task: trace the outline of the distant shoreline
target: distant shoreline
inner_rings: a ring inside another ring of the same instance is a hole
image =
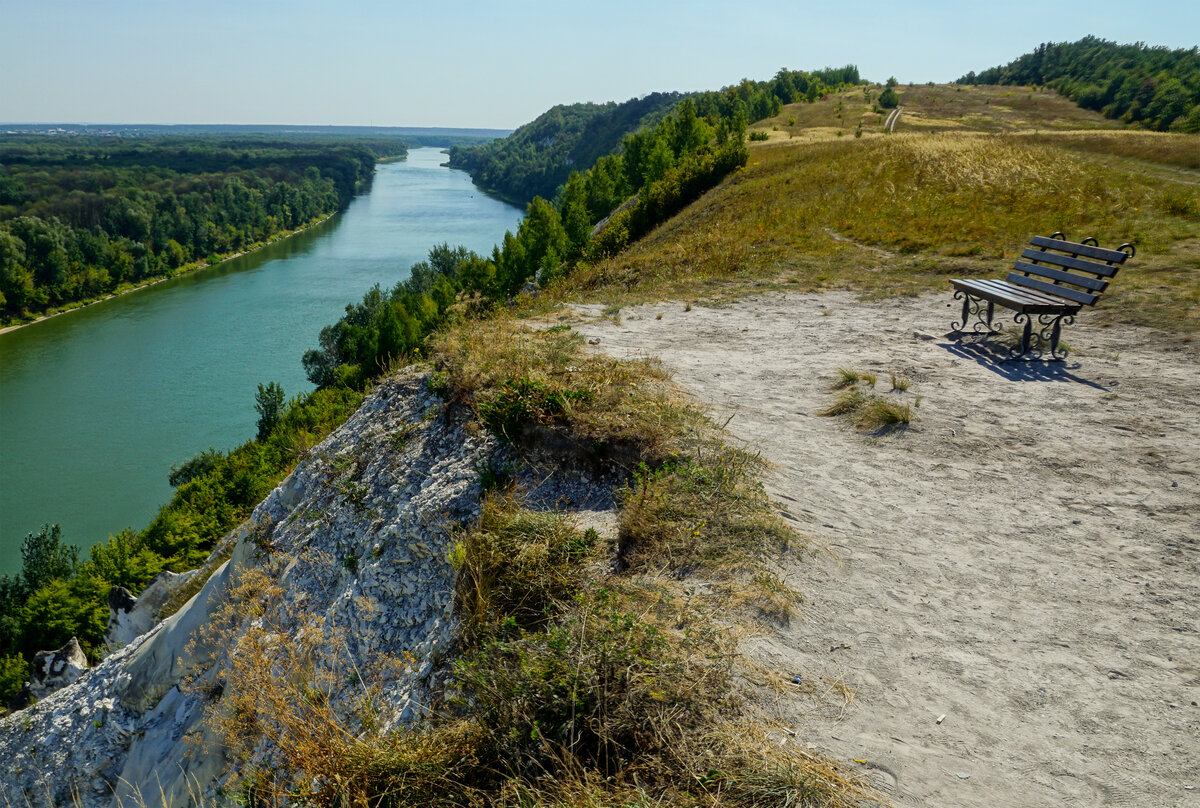
[[[131,287],[99,297],[80,302],[76,305],[46,314],[40,315],[30,320],[6,326],[0,327],[0,335],[56,317],[78,311],[96,304],[134,292],[170,280],[186,276],[221,264],[239,257],[253,253],[325,223],[338,214],[339,211],[323,217],[304,226],[290,231],[282,231],[252,248],[231,254],[214,263],[198,264],[181,272],[152,279]]]

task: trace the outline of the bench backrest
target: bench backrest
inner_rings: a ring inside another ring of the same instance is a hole
[[[1126,243],[1115,250],[1100,248],[1091,237],[1080,243],[1067,241],[1062,233],[1054,233],[1051,237],[1036,236],[1031,239],[1031,247],[1026,248],[1016,262],[1013,272],[1006,277],[1007,282],[1083,305],[1094,305],[1124,262],[1135,254],[1134,245]]]

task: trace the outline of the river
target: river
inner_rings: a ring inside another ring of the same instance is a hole
[[[255,429],[254,395],[259,382],[278,381],[289,397],[311,389],[299,360],[304,350],[316,346],[318,333],[377,282],[390,289],[435,244],[446,242],[485,253],[519,222],[521,212],[478,191],[465,173],[440,167],[446,156],[438,149],[412,149],[405,161],[380,165],[370,192],[355,198],[346,211],[324,224],[256,252],[207,269],[0,335],[0,573],[19,572],[21,540],[44,523],[60,523],[65,541],[85,549],[126,527],[141,529],[172,494],[166,477],[170,466],[208,448],[228,449],[252,437]]]

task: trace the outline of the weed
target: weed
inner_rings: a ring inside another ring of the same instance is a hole
[[[511,491],[516,482],[515,469],[511,464],[499,462],[494,457],[485,462],[482,462],[475,467],[479,478],[482,491],[486,494]]]
[[[830,390],[841,390],[840,396],[830,405],[816,414],[824,417],[847,416],[853,425],[865,430],[885,428],[909,423],[916,418],[911,409],[920,404],[920,396],[912,405],[900,403],[892,399],[868,393],[858,382],[862,382],[871,387],[876,385],[876,377],[872,374],[861,373],[845,368],[839,368],[837,377],[831,386]],[[910,381],[891,372],[892,392],[903,393],[909,389]]]
[[[596,535],[581,533],[563,514],[534,512],[519,508],[512,493],[490,496],[484,501],[479,527],[466,532],[456,540],[451,557],[459,577],[458,596],[459,613],[466,621],[466,628],[474,634],[497,632],[496,618],[511,622],[516,627],[531,628],[540,624],[552,615],[557,604],[572,595],[582,582],[582,568],[579,563],[592,549]]]
[[[450,383],[448,375],[441,371],[435,370],[428,375],[426,385],[429,392],[445,400],[449,398],[451,390]]]
[[[412,436],[417,431],[417,425],[410,423],[403,423],[393,434],[388,442],[393,450],[398,452],[403,450],[408,444]]]
[[[856,371],[846,368],[838,367],[837,372],[838,376],[830,387],[830,389],[837,390],[852,387],[858,383],[862,376]]]
[[[690,458],[653,470],[642,468],[624,492],[618,532],[618,559],[624,568],[634,570],[665,568],[684,574],[702,569],[711,574],[749,577],[761,573],[763,562],[787,549],[796,537],[769,507],[769,500],[753,476],[762,464],[751,454],[716,443],[697,443]]]
[[[872,397],[853,414],[852,423],[860,429],[874,429],[910,423],[913,417],[910,406],[906,404],[901,404],[878,397]]]
[[[834,404],[819,412],[819,416],[828,417],[844,415],[856,412],[869,400],[869,396],[856,386],[843,392]]]
[[[699,416],[676,402],[665,384],[666,376],[655,361],[622,362],[584,351],[583,337],[576,332],[549,333],[530,329],[510,321],[495,320],[464,324],[435,342],[431,352],[448,380],[454,397],[470,406],[488,428],[503,439],[521,448],[533,448],[550,433],[560,434],[604,463],[624,464],[632,455],[656,464],[676,451],[674,437]]]
[[[591,399],[592,395],[589,391],[577,389],[554,389],[539,380],[524,377],[503,382],[493,397],[480,402],[478,409],[481,420],[494,434],[512,443],[519,442],[524,425],[547,423],[566,413],[571,406]]]
[[[368,515],[370,511],[366,504],[366,498],[370,490],[366,484],[350,480],[342,480],[337,483],[337,491],[348,504],[360,515]]]

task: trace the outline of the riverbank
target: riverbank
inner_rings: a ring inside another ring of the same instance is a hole
[[[27,533],[48,522],[61,524],[65,542],[79,545],[85,556],[90,546],[127,527],[144,527],[173,492],[165,478],[170,467],[210,447],[222,449],[241,445],[255,430],[254,396],[257,383],[277,382],[291,396],[311,389],[299,357],[317,344],[320,328],[342,316],[347,301],[360,299],[376,283],[388,289],[407,276],[407,267],[426,258],[431,243],[462,244],[478,252],[488,251],[519,221],[520,211],[477,193],[466,174],[438,167],[444,156],[433,149],[418,149],[404,162],[379,166],[369,192],[356,196],[345,212],[328,222],[244,256],[116,300],[0,337],[0,452],[13,470],[0,492],[0,574],[20,572],[20,546]]]
[[[0,327],[0,335],[62,315],[81,310],[96,304],[156,285],[163,282],[193,274],[202,270],[208,269],[257,251],[324,224],[340,213],[339,211],[320,218],[293,230],[281,231],[269,239],[259,242],[244,250],[226,255],[215,262],[198,262],[182,266],[176,272],[123,288],[99,297],[73,303],[25,321]]]

